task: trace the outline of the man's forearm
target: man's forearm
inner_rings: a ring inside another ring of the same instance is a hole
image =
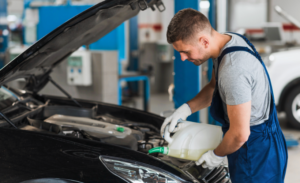
[[[211,105],[212,97],[213,97],[214,87],[211,83],[208,83],[193,99],[186,103],[189,105],[189,106],[192,112],[193,113],[207,107]]]
[[[225,156],[229,154],[231,154],[236,151],[243,146],[246,141],[247,141],[246,139],[242,139],[237,135],[228,131],[225,135],[221,143],[214,151],[214,153],[218,156]]]
[[[228,116],[230,121],[230,127],[226,134],[225,135],[220,145],[214,151],[216,155],[221,156],[225,156],[232,153],[236,151],[242,146],[246,143],[250,135],[250,125],[251,105],[251,101],[250,101],[243,104],[235,105],[227,105]]]

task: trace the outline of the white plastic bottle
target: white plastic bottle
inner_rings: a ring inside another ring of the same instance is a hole
[[[170,156],[183,159],[197,161],[203,154],[209,150],[213,150],[219,145],[222,140],[222,131],[220,126],[205,124],[185,121],[181,121],[185,124],[180,124],[183,128],[176,132],[171,139],[168,129],[168,125],[164,136],[165,140],[169,143],[167,147],[156,147],[149,150],[149,153],[161,153]]]

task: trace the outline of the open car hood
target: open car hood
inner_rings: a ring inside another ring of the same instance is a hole
[[[20,78],[25,78],[27,82],[25,89],[35,92],[37,92],[45,86],[48,82],[52,68],[65,59],[75,51],[82,45],[88,45],[100,39],[118,26],[126,20],[137,15],[141,9],[143,10],[149,7],[153,7],[155,5],[159,8],[162,4],[161,0],[107,0],[97,4],[69,20],[60,26],[38,41],[25,51],[5,66],[0,71],[0,86],[10,81]]]

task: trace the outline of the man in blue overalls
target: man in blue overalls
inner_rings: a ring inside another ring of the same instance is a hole
[[[211,106],[210,113],[215,120],[221,123],[224,134],[224,138],[220,144],[216,149],[207,152],[195,163],[209,169],[219,166],[223,161],[226,155],[228,157],[229,169],[231,177],[233,183],[280,183],[284,182],[287,163],[287,149],[284,137],[278,122],[277,114],[270,79],[264,64],[254,47],[245,37],[234,33],[230,33],[220,34],[212,28],[208,20],[204,15],[197,11],[192,9],[185,9],[178,12],[173,18],[168,27],[167,36],[168,42],[180,53],[182,61],[187,60],[193,62],[197,67],[212,57],[214,64],[214,69],[212,79],[194,98],[181,106],[169,117],[164,122],[161,129],[162,136],[168,124],[170,132],[176,132],[185,125],[179,121],[185,120],[189,115],[206,107]]]

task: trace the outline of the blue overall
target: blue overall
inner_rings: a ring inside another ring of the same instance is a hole
[[[246,143],[237,151],[227,156],[228,157],[229,169],[230,175],[233,183],[280,183],[284,182],[287,164],[287,149],[286,142],[278,122],[276,107],[274,101],[273,91],[269,75],[261,58],[252,44],[243,36],[235,33],[231,33],[242,37],[252,49],[251,51],[248,47],[237,46],[226,48],[218,58],[218,67],[215,72],[216,84],[210,110],[211,115],[214,119],[222,124],[222,128],[224,135],[228,131],[230,124],[225,121],[222,101],[218,89],[218,69],[224,56],[229,53],[239,51],[244,51],[251,54],[257,58],[263,66],[268,77],[271,95],[271,98],[269,119],[262,124],[250,127],[251,133]]]

